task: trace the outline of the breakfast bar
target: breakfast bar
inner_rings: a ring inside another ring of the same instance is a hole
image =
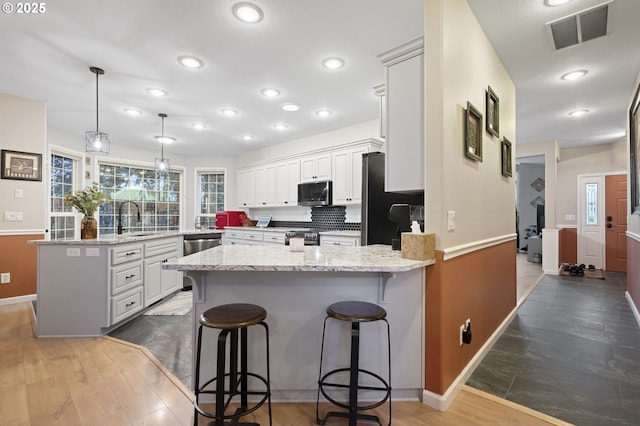
[[[335,302],[352,300],[376,303],[386,310],[391,329],[392,386],[394,399],[418,399],[424,386],[424,300],[425,266],[433,264],[434,260],[419,261],[401,258],[400,252],[383,245],[355,247],[333,246],[305,246],[303,251],[293,251],[287,246],[224,245],[162,264],[163,269],[184,271],[194,282],[193,336],[197,336],[200,315],[211,307],[229,303],[253,303],[266,308],[270,335],[271,383],[274,401],[312,401],[316,396],[323,323],[327,306]],[[361,367],[387,374],[386,327],[377,323],[363,324],[361,346]],[[327,324],[324,368],[334,369],[349,363],[350,326],[330,320]],[[215,343],[203,347],[201,374],[203,378],[215,370]],[[249,353],[250,368],[261,374],[265,365],[263,350]],[[264,345],[263,333],[249,331],[250,344],[260,348]],[[215,334],[207,336],[205,331],[205,341],[213,343]]]

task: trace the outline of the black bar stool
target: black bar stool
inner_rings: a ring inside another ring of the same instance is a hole
[[[268,401],[269,415],[269,426],[272,423],[269,360],[269,336],[267,324],[263,321],[268,314],[262,307],[251,304],[237,303],[223,305],[211,308],[204,312],[199,319],[200,325],[198,333],[195,378],[194,425],[198,426],[198,414],[215,420],[208,425],[215,426],[222,426],[228,424],[247,426],[261,426],[256,423],[238,423],[239,418],[255,411]],[[265,328],[266,343],[267,378],[248,372],[247,349],[247,326],[260,325]],[[216,376],[200,386],[200,368],[202,335],[203,327],[215,328],[221,330],[218,337]],[[215,394],[215,413],[206,412],[200,406],[199,398],[201,394]],[[249,391],[248,386],[248,377],[252,377],[262,382],[267,388],[263,391]],[[232,399],[240,395],[240,407],[232,414],[225,414]],[[230,334],[229,361],[229,373],[226,372],[226,339]],[[250,408],[248,402],[248,395],[256,395],[263,397]],[[206,389],[211,383],[215,383],[215,389]],[[238,370],[238,356],[240,356],[240,370]],[[225,381],[230,386],[225,390]],[[240,331],[240,342],[238,342],[238,331]],[[231,423],[224,422],[229,419]]]
[[[374,421],[383,426],[378,416],[359,413],[359,411],[372,409],[380,406],[388,400],[389,410],[389,425],[391,425],[391,360],[390,327],[386,318],[387,312],[381,307],[372,303],[356,301],[345,301],[332,304],[326,310],[327,315],[324,321],[323,329],[316,409],[316,423],[323,426],[329,417],[347,418],[350,426],[356,426],[358,420]],[[377,321],[382,320],[387,324],[388,344],[388,382],[379,375],[370,371],[359,368],[359,355],[360,323]],[[351,322],[351,356],[350,367],[332,370],[322,376],[322,368],[326,323],[329,318]],[[367,405],[358,405],[358,390],[380,391],[384,394],[381,400]],[[322,420],[319,415],[319,401],[321,393],[331,403],[349,411],[343,412],[329,411]],[[345,404],[328,395],[325,388],[342,389],[349,389],[349,403]],[[359,373],[373,377],[379,382],[381,386],[368,386],[360,385],[358,381]],[[341,372],[349,372],[349,384],[335,383],[328,380],[331,376]]]

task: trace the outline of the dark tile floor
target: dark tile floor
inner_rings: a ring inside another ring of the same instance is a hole
[[[144,346],[170,371],[191,390],[192,341],[193,312],[190,312],[184,315],[141,315],[110,333],[112,337]]]
[[[495,395],[578,425],[640,425],[640,329],[624,295],[626,287],[626,274],[606,272],[606,280],[558,276],[545,276],[528,298],[520,307],[515,318],[473,374],[467,384]]]

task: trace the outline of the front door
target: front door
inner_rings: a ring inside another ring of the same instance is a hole
[[[627,225],[627,177],[625,173],[621,175],[609,175],[605,177],[605,219],[606,227],[605,231],[606,247],[606,270],[610,271],[627,272],[627,239],[626,235]]]
[[[604,179],[603,175],[580,175],[578,179],[578,248],[577,246],[578,264],[582,263],[586,265],[593,265],[597,268],[604,268],[604,246],[605,244],[603,216],[604,212]]]

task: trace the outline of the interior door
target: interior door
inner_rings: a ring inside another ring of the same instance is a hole
[[[607,271],[627,272],[627,240],[626,236],[627,224],[627,177],[625,173],[620,175],[609,175],[605,177],[605,227],[606,250],[605,254]]]
[[[583,263],[586,265],[593,265],[597,268],[603,268],[604,264],[604,247],[605,243],[604,230],[604,177],[601,175],[583,176],[578,177],[578,254],[578,263]]]

